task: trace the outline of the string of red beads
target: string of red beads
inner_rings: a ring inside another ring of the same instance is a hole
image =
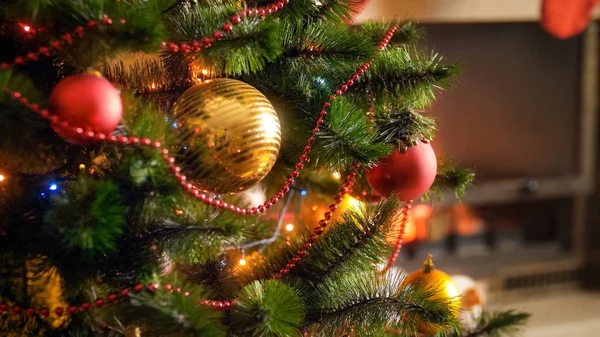
[[[197,52],[204,48],[210,48],[215,41],[220,41],[225,35],[229,34],[233,31],[233,27],[241,23],[246,17],[264,17],[282,10],[291,0],[280,0],[270,5],[262,7],[250,8],[238,12],[237,14],[230,17],[230,21],[224,23],[221,27],[221,29],[213,32],[212,36],[206,36],[200,39],[189,42],[178,43],[172,42],[163,42],[162,45],[168,52],[175,53],[181,52],[181,53],[186,54],[190,52]]]
[[[406,202],[404,206],[401,211],[400,217],[399,230],[398,238],[396,244],[396,248],[394,252],[390,256],[383,271],[384,272],[390,269],[394,265],[403,245],[403,237],[405,233],[405,228],[407,223],[410,216],[413,201],[411,200]]]
[[[96,298],[93,302],[84,302],[79,305],[71,305],[67,306],[66,311],[68,315],[72,316],[80,312],[89,312],[96,308],[100,308],[104,306],[106,302],[112,304],[118,302],[119,297],[127,297],[130,291],[137,293],[140,293],[146,289],[153,292],[158,288],[156,284],[150,283],[147,287],[142,284],[138,284],[130,288],[124,288],[118,293],[112,293],[106,296],[106,300],[101,297]],[[11,313],[14,315],[19,315],[24,314],[27,316],[34,316],[38,315],[40,318],[44,319],[50,316],[50,309],[46,307],[37,308],[33,306],[26,308],[17,304],[10,307],[5,303],[0,303],[0,314]],[[56,307],[52,312],[58,317],[65,315],[65,309],[62,307]]]
[[[124,288],[117,293],[112,293],[106,296],[106,299],[99,297],[92,302],[84,302],[79,305],[68,305],[66,311],[68,315],[73,316],[80,312],[90,312],[95,308],[102,308],[106,304],[114,304],[118,302],[120,298],[127,297],[132,290],[135,293],[140,293],[146,290],[153,293],[159,289],[159,285],[155,283],[151,283],[146,286],[142,284],[138,284],[132,287]],[[26,308],[17,304],[10,307],[5,303],[0,303],[0,314],[9,313],[15,315],[24,315],[32,317],[37,315],[44,320],[50,316],[50,309],[46,307],[37,308],[33,306]],[[226,310],[235,305],[237,301],[221,301],[201,300],[198,304],[210,307],[216,310]],[[184,293],[185,297],[191,294],[178,287],[176,288],[169,284],[161,286],[171,293]],[[58,317],[62,317],[65,313],[64,307],[57,307],[52,312]]]
[[[284,276],[300,262],[308,253],[308,251],[316,241],[318,236],[323,233],[328,225],[329,220],[332,218],[333,214],[337,209],[344,195],[348,193],[351,188],[354,184],[354,180],[357,172],[353,171],[348,174],[332,203],[329,207],[329,211],[325,212],[323,218],[319,221],[319,225],[313,229],[313,234],[306,239],[302,247],[298,250],[296,254],[274,277],[276,278],[280,278]],[[360,166],[360,164],[355,163],[352,169],[357,170]]]
[[[51,115],[47,109],[40,109],[39,105],[30,103],[26,97],[22,97],[21,93],[12,91],[6,87],[2,88],[12,98],[20,101],[21,105],[37,113],[62,129],[74,131],[84,140],[92,140],[98,142],[105,142],[116,143],[125,145],[129,144],[155,148],[160,150],[165,161],[178,181],[188,193],[198,200],[208,205],[226,210],[230,210],[242,215],[253,215],[263,213],[279,201],[288,193],[304,166],[304,162],[308,160],[308,156],[312,150],[312,146],[316,140],[315,135],[319,130],[324,121],[323,117],[327,114],[333,100],[344,93],[351,86],[370,68],[372,62],[366,62],[357,69],[356,73],[352,75],[346,83],[340,85],[324,104],[311,135],[307,140],[307,144],[294,169],[289,175],[285,183],[276,194],[259,206],[245,208],[241,208],[218,199],[213,198],[195,187],[192,183],[188,182],[186,176],[181,173],[181,168],[176,165],[174,157],[170,156],[169,151],[159,142],[146,138],[140,138],[133,136],[118,136],[102,133],[98,133],[75,126],[70,126],[66,121],[62,121],[55,115]],[[397,28],[393,27],[387,32],[386,37],[393,35]]]
[[[6,87],[2,88],[12,98],[20,101],[21,105],[37,113],[42,117],[49,120],[52,124],[69,131],[74,131],[84,140],[91,140],[97,142],[105,142],[136,145],[155,148],[161,151],[162,156],[177,180],[189,194],[201,202],[214,207],[232,211],[242,215],[253,215],[263,213],[278,202],[288,193],[304,166],[304,162],[308,160],[308,156],[312,150],[312,146],[316,140],[315,135],[319,131],[322,124],[334,99],[348,90],[371,66],[372,61],[363,63],[351,77],[339,86],[323,105],[315,126],[312,130],[312,134],[307,140],[307,144],[294,169],[289,175],[285,183],[278,192],[262,204],[255,207],[241,208],[210,196],[197,188],[187,180],[186,176],[181,173],[181,168],[175,164],[175,158],[169,155],[169,150],[159,142],[146,138],[140,138],[133,136],[117,136],[93,131],[70,125],[65,121],[60,121],[57,115],[51,115],[47,109],[42,109],[36,104],[30,102],[18,92],[12,91]],[[394,25],[387,32],[379,46],[380,50],[385,48],[398,28]],[[105,17],[102,24],[108,25],[112,24],[112,19]],[[252,8],[253,14],[257,11]]]
[[[24,56],[19,56],[15,57],[12,63],[4,62],[0,64],[0,69],[8,69],[15,65],[23,65],[30,61],[34,62],[39,60],[40,57],[44,56],[49,57],[52,50],[61,50],[65,44],[73,44],[73,37],[83,38],[86,29],[96,29],[99,21],[93,20],[89,20],[86,27],[80,26],[77,27],[70,33],[63,34],[59,39],[52,40],[45,46],[40,46],[37,52],[31,51]],[[110,17],[104,16],[99,22],[102,26],[108,26],[112,25],[113,21]],[[118,21],[122,24],[127,23],[123,18]]]

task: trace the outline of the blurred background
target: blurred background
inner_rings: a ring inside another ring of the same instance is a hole
[[[443,93],[428,112],[437,118],[439,130],[434,146],[439,156],[449,156],[460,166],[472,167],[477,174],[475,185],[460,202],[453,197],[415,206],[399,265],[410,271],[419,268],[427,253],[433,253],[438,266],[452,275],[464,275],[475,282],[482,301],[489,306],[516,306],[533,313],[533,317],[523,336],[597,336],[600,326],[600,258],[600,229],[598,181],[598,90],[599,36],[595,10],[583,16],[586,30],[558,37],[539,23],[549,18],[542,11],[543,0],[511,0],[497,1],[463,0],[370,0],[356,21],[397,17],[412,19],[420,23],[426,37],[424,47],[436,49],[448,62],[461,64],[463,71],[453,89]],[[596,1],[584,1],[591,11]],[[579,0],[561,2],[576,5]]]

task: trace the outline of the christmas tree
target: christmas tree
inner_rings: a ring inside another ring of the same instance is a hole
[[[431,261],[407,278],[394,266],[413,199],[449,190],[461,194],[472,179],[472,173],[437,161],[430,144],[436,123],[422,112],[458,71],[456,66],[443,64],[440,57],[415,47],[421,32],[410,22],[393,21],[348,25],[363,3],[358,0],[235,1],[231,0],[46,0],[24,1],[10,0],[0,4],[0,331],[2,336],[261,336],[498,336],[512,333],[528,315],[511,311],[482,314],[475,325],[464,327],[458,319],[460,296],[446,274],[433,268]]]

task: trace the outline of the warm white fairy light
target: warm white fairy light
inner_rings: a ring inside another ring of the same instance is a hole
[[[245,259],[243,258],[241,258],[239,262],[239,263],[241,266],[245,266],[247,263]]]
[[[341,174],[338,172],[336,171],[332,173],[332,175],[335,179],[339,179],[341,178]]]
[[[0,182],[2,182],[6,179],[4,175],[0,174]]]
[[[286,231],[290,232],[293,231],[294,227],[294,225],[290,223],[288,223],[285,227]]]

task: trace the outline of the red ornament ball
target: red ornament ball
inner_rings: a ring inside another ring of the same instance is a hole
[[[108,80],[93,74],[86,73],[69,76],[60,81],[52,91],[49,101],[49,112],[58,117],[58,122],[52,125],[53,129],[65,140],[72,143],[83,144],[83,138],[72,128],[81,128],[86,131],[92,131],[108,134],[115,130],[122,118],[122,103],[120,93]],[[68,122],[69,128],[64,128],[61,123]]]
[[[378,165],[365,171],[365,176],[370,187],[378,194],[385,197],[395,194],[403,201],[407,201],[415,199],[424,194],[431,186],[435,178],[437,171],[437,162],[435,154],[430,144],[418,142],[415,146],[409,147],[406,151],[402,152],[395,150],[392,154],[387,157],[380,159]]]

